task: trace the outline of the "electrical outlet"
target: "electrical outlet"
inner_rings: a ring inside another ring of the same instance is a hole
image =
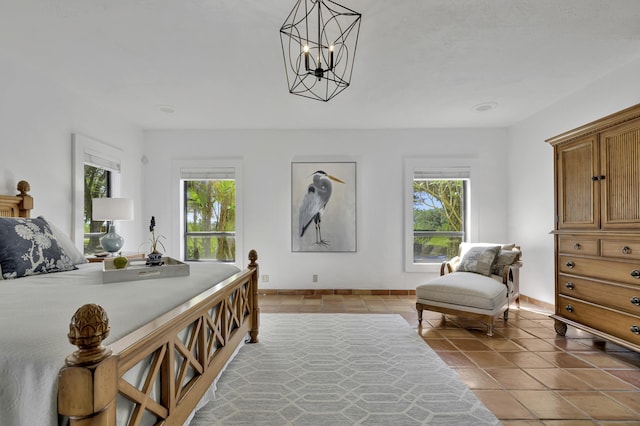
[[[262,275],[262,282],[267,283],[269,282],[269,275]]]
[[[312,282],[318,282],[318,275],[316,274],[315,273],[312,277]]]

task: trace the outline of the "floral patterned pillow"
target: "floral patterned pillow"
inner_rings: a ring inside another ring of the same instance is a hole
[[[39,218],[0,218],[0,265],[4,279],[9,279],[38,274],[66,271],[77,269],[72,263],[69,257],[57,242],[46,220]]]
[[[501,246],[486,247],[478,247],[471,247],[465,254],[457,267],[456,271],[461,272],[472,272],[488,276],[491,276],[491,269],[495,262],[499,252],[500,252]]]

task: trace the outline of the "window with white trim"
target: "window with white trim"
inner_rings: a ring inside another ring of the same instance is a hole
[[[470,168],[467,166],[437,167],[421,166],[415,164],[406,171],[405,214],[405,264],[407,271],[421,271],[432,269],[432,265],[440,265],[444,260],[448,260],[457,255],[460,242],[468,241]]]
[[[120,195],[121,150],[80,134],[72,134],[72,141],[74,160],[73,178],[74,182],[73,217],[72,235],[76,246],[86,254],[91,254],[102,249],[99,243],[99,238],[104,232],[102,221],[92,221],[92,198],[116,197]]]
[[[237,238],[238,208],[237,201],[238,197],[237,190],[236,167],[215,166],[201,169],[184,168],[180,172],[181,178],[182,234],[183,240],[182,247],[184,260],[203,260],[235,263],[238,249]]]

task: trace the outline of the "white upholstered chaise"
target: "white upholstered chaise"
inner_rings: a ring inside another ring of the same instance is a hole
[[[508,310],[511,303],[515,301],[519,309],[519,269],[522,264],[520,257],[521,253],[519,248],[513,244],[471,243],[461,243],[459,256],[441,264],[440,276],[416,287],[416,306],[419,324],[421,327],[423,310],[427,310],[479,320],[487,325],[489,337],[493,335],[493,327],[495,319],[502,314],[504,319],[508,319]],[[484,255],[483,259],[472,258],[474,253]]]

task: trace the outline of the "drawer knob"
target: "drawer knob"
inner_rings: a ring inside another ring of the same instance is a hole
[[[625,254],[630,254],[632,253],[632,249],[630,247],[626,246],[625,245],[622,249],[622,253]]]
[[[582,248],[580,243],[575,243],[573,248],[575,249],[573,250],[580,250]]]
[[[568,261],[567,263],[566,261],[566,265],[569,269],[573,269],[575,267],[575,263],[572,261]],[[640,271],[635,270],[637,271],[640,278]]]
[[[638,325],[634,325],[630,327],[630,331],[635,334],[638,335],[640,335],[640,327],[636,326]]]
[[[566,286],[567,289],[572,290],[575,288],[574,284],[571,282],[567,282],[565,286]]]
[[[637,269],[630,272],[630,276],[637,279],[640,278],[640,270],[637,270]]]
[[[569,304],[564,308],[569,312],[572,313],[574,310],[573,306]]]
[[[630,303],[637,306],[640,306],[640,297],[635,296],[630,299]]]

